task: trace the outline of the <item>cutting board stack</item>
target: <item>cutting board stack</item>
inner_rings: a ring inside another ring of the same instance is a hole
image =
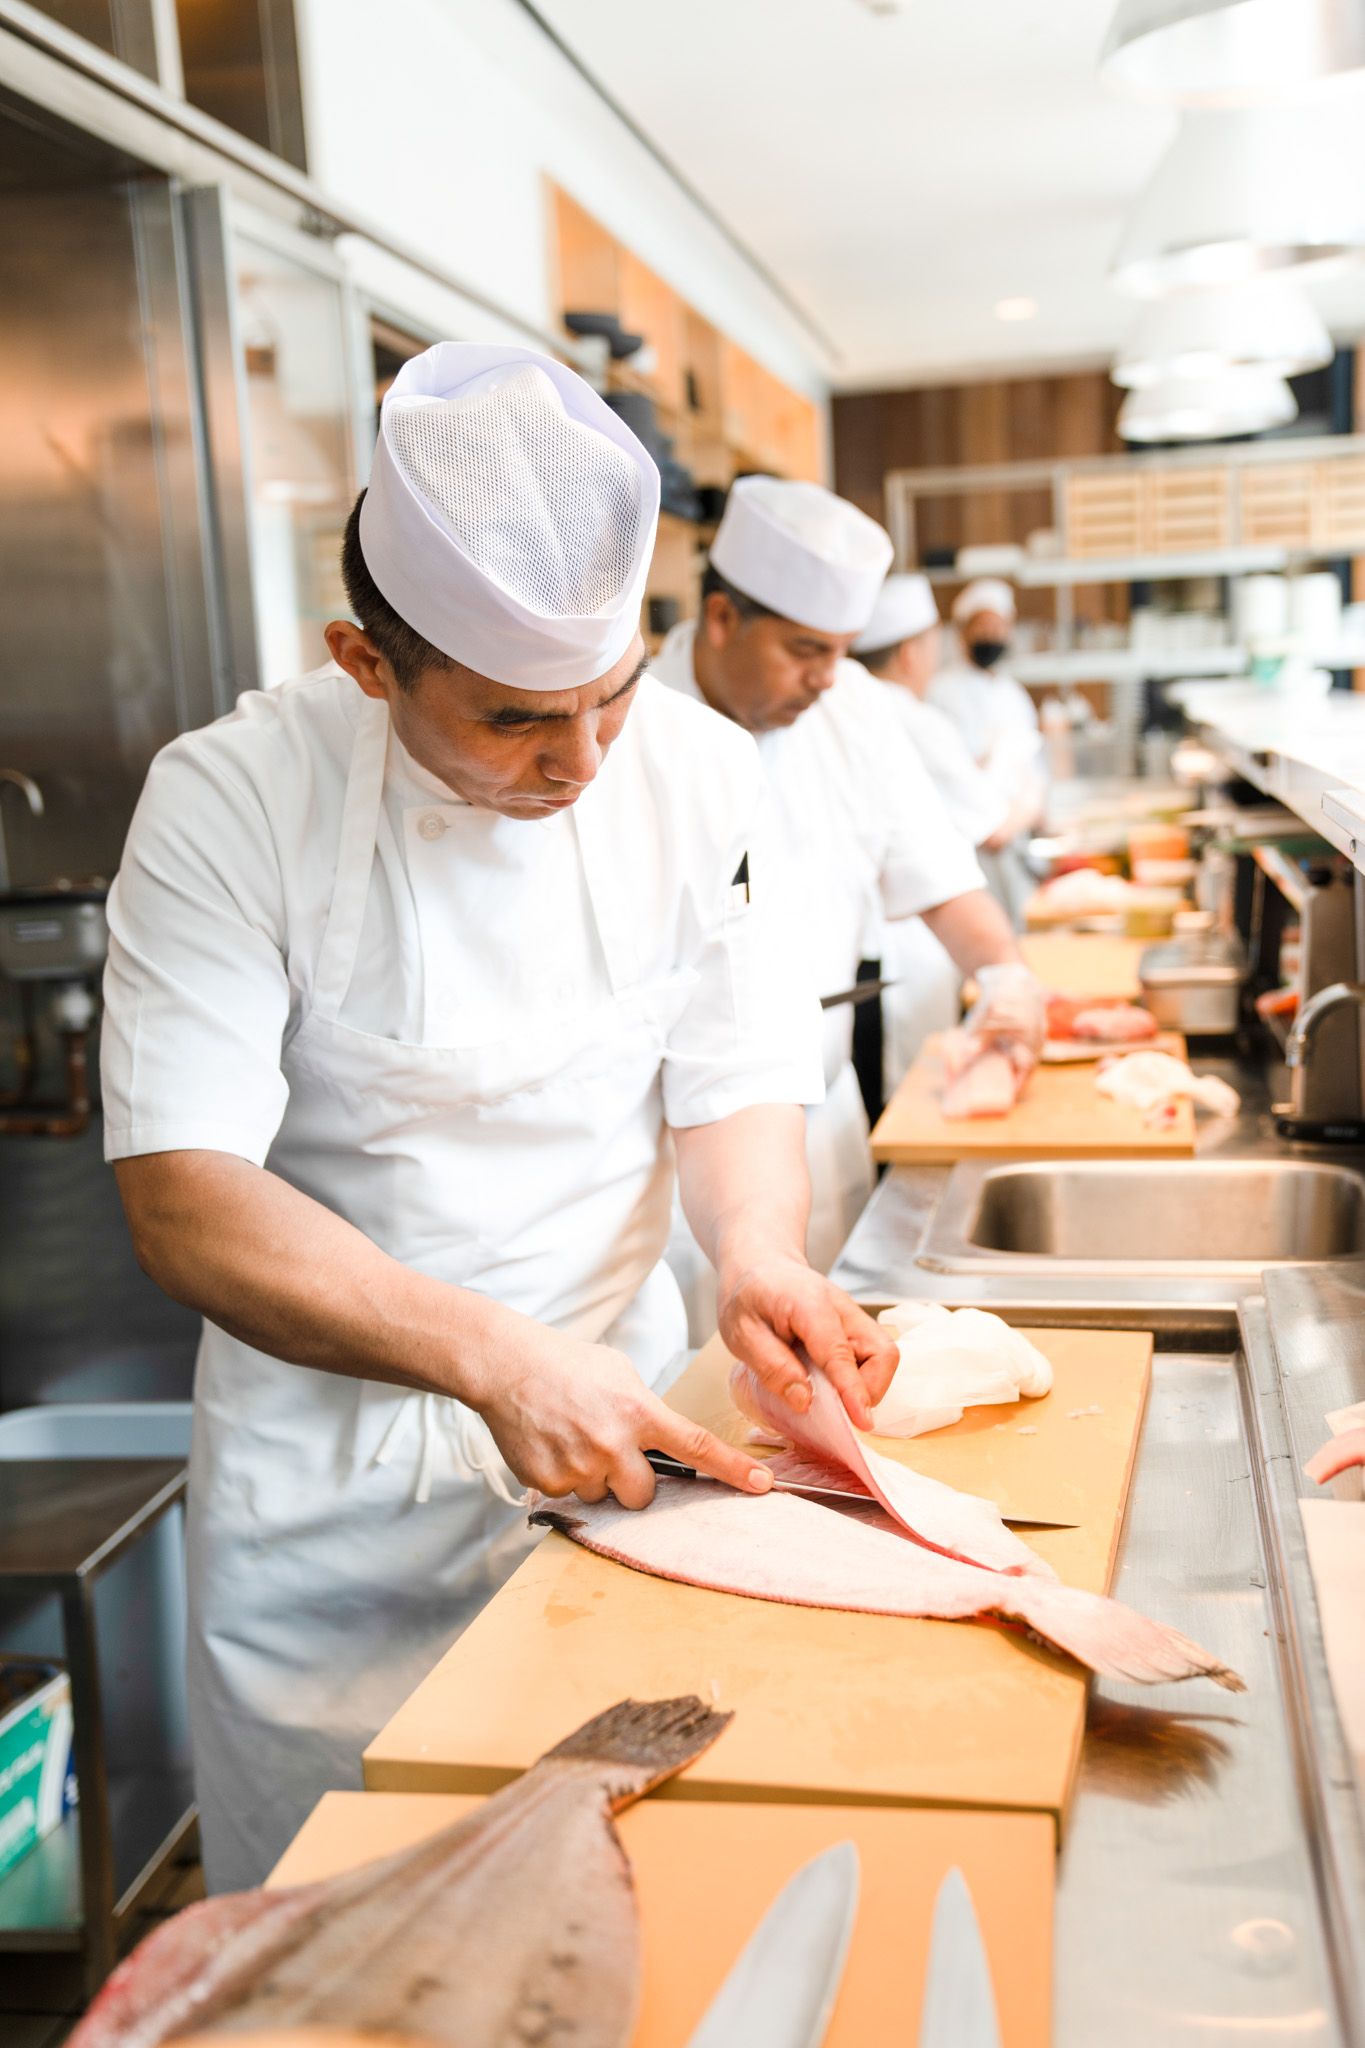
[[[682,2048],[749,1931],[786,1878],[819,1849],[850,1838],[862,1857],[863,1897],[851,1959],[828,2041],[835,2048],[884,2038],[889,2014],[918,2014],[936,1886],[954,1863],[968,1876],[991,1959],[1005,2048],[1042,2048],[1049,2038],[1053,1864],[1082,1743],[1087,1687],[1079,1669],[1006,1629],[798,1608],[716,1593],[635,1573],[550,1534],[536,1549],[368,1749],[365,1794],[333,1795],[315,1814],[276,1874],[282,1883],[334,1870],[416,1838],[516,1776],[563,1733],[616,1699],[692,1692],[735,1713],[727,1732],[694,1766],[620,1821],[640,1892],[646,1996],[635,2048]],[[931,1475],[991,1496],[1008,1517],[1063,1525],[1021,1531],[1070,1583],[1101,1591],[1110,1581],[1150,1374],[1151,1338],[1129,1332],[1030,1331],[1054,1364],[1054,1392],[1014,1408],[971,1410],[952,1430],[880,1447]],[[738,1443],[748,1429],[728,1398],[729,1357],[713,1339],[669,1397],[678,1409]]]

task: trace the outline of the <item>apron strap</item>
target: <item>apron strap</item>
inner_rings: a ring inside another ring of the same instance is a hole
[[[618,839],[612,844],[600,815],[600,804],[595,802],[596,789],[588,789],[569,813],[574,823],[594,921],[605,959],[613,994],[619,996],[638,985],[645,969],[631,928],[620,878],[622,863],[629,855]]]
[[[347,780],[332,897],[315,970],[312,1009],[328,1020],[336,1020],[353,976],[371,880],[388,753],[389,715],[385,702],[366,698],[362,704]]]

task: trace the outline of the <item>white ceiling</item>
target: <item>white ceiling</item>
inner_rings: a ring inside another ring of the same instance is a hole
[[[1095,64],[1114,0],[900,0],[899,12],[880,16],[863,0],[536,0],[544,17],[593,74],[790,293],[834,345],[828,368],[841,389],[1100,362],[1113,355],[1134,310],[1104,279],[1124,218],[1175,128],[1170,112],[1121,100],[1098,86]],[[1313,289],[1328,322],[1353,335],[1365,322],[1365,268]],[[1018,295],[1037,300],[1037,317],[1015,324],[996,319],[995,302]]]

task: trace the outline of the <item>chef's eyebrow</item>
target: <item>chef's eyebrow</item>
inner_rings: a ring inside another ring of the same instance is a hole
[[[528,725],[569,720],[581,714],[564,711],[543,711],[506,707],[490,715],[486,722],[495,726]],[[646,652],[629,678],[608,698],[594,708],[605,709],[627,695],[636,685],[650,664],[650,655]]]

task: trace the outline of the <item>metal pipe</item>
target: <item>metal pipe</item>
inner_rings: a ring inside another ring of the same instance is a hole
[[[41,790],[35,781],[22,771],[11,768],[0,768],[0,894],[10,889],[10,877],[7,848],[3,828],[3,791],[6,786],[16,787],[25,796],[31,814],[36,817],[44,814],[45,805]]]
[[[1304,1005],[1286,1041],[1285,1064],[1291,1069],[1301,1069],[1306,1065],[1309,1042],[1313,1032],[1322,1017],[1348,1001],[1365,1007],[1365,984],[1339,981],[1325,985]]]

